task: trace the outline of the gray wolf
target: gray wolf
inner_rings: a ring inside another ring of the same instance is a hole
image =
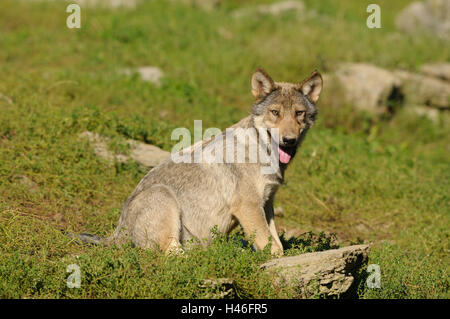
[[[274,154],[278,154],[279,165],[277,171],[264,175],[261,170],[262,163],[176,163],[170,158],[148,172],[125,203],[116,230],[112,236],[103,240],[84,234],[78,236],[85,241],[120,244],[131,240],[137,247],[154,249],[158,247],[167,253],[179,252],[185,243],[191,239],[206,239],[207,244],[212,238],[211,228],[216,227],[220,233],[227,234],[240,223],[247,237],[253,236],[255,248],[262,250],[271,242],[271,254],[283,255],[283,248],[275,227],[273,203],[276,192],[283,181],[285,171],[315,120],[317,112],[316,104],[322,89],[322,76],[316,71],[299,83],[274,82],[270,76],[262,69],[257,69],[253,74],[251,80],[251,90],[255,100],[249,116],[232,126],[232,128],[256,129],[257,134],[270,134],[268,129],[277,129],[279,133],[275,146],[261,143],[258,147],[264,147]],[[216,142],[214,138],[191,146],[190,151]],[[226,143],[230,142],[228,136],[223,134]]]

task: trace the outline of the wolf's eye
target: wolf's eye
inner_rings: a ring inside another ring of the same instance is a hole
[[[271,111],[274,116],[278,116],[279,115],[279,111],[277,110],[271,110]]]
[[[304,114],[305,112],[306,111],[302,111],[298,110],[297,112],[296,110],[296,116],[300,116]]]

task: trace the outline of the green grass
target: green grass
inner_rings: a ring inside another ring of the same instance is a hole
[[[270,257],[267,251],[255,253],[219,236],[209,249],[196,248],[177,258],[129,247],[115,248],[78,246],[62,235],[62,231],[89,232],[104,236],[114,231],[123,203],[146,172],[134,162],[108,164],[96,157],[86,141],[77,137],[82,131],[91,130],[110,137],[112,149],[127,152],[123,142],[130,137],[169,149],[177,142],[170,140],[170,132],[177,127],[192,128],[194,119],[203,119],[203,127],[225,128],[248,114],[252,100],[249,85],[251,71],[262,65],[275,80],[300,81],[315,68],[326,72],[339,62],[368,62],[383,67],[416,70],[425,62],[450,61],[448,43],[422,35],[408,37],[397,33],[394,26],[395,14],[410,1],[378,1],[382,9],[382,29],[372,30],[365,27],[367,1],[304,1],[311,14],[299,19],[291,12],[279,18],[261,15],[240,19],[230,18],[230,12],[236,8],[255,5],[256,1],[229,1],[217,11],[208,13],[192,7],[160,1],[146,1],[135,10],[82,9],[82,27],[79,31],[66,29],[65,3],[39,2],[35,3],[8,0],[0,2],[0,92],[13,100],[0,99],[0,298],[136,298],[206,298],[218,293],[212,288],[198,288],[204,279],[228,277],[235,281],[235,298],[296,298],[296,291],[275,290],[270,279],[257,267]],[[449,239],[450,129],[447,120],[434,124],[423,118],[412,117],[402,109],[390,120],[372,120],[347,108],[333,109],[333,97],[319,101],[319,118],[287,172],[286,182],[277,195],[275,206],[283,206],[284,216],[276,218],[280,229],[299,228],[305,232],[285,253],[289,255],[334,247],[327,235],[312,236],[307,233],[334,233],[339,246],[364,242],[372,244],[369,262],[381,265],[382,289],[361,289],[360,298],[449,298]],[[166,74],[160,87],[142,81],[136,76],[124,76],[117,70],[144,65],[160,66]],[[81,289],[68,289],[66,267],[73,262],[81,266],[82,280]],[[19,179],[24,174],[38,186],[32,189]],[[220,36],[219,27],[231,33],[230,40]]]

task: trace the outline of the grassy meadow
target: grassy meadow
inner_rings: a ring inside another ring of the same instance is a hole
[[[173,1],[144,1],[135,9],[82,8],[82,29],[67,29],[66,2],[1,0],[0,7],[0,298],[207,298],[217,296],[216,287],[201,287],[202,280],[227,277],[235,281],[235,298],[296,298],[299,292],[274,288],[271,278],[258,268],[261,263],[271,258],[268,251],[256,252],[241,248],[237,242],[218,236],[208,249],[194,249],[179,257],[165,257],[162,253],[130,247],[81,246],[64,236],[63,232],[87,232],[106,237],[115,229],[122,205],[147,171],[134,162],[109,164],[96,156],[86,140],[78,138],[79,133],[89,130],[110,137],[110,149],[126,154],[129,150],[125,139],[132,138],[156,145],[168,151],[178,142],[170,139],[172,129],[179,127],[192,129],[194,120],[203,120],[203,127],[226,128],[248,114],[253,100],[250,89],[250,77],[255,68],[264,67],[275,81],[300,81],[315,69],[325,73],[341,62],[365,62],[389,69],[400,68],[415,71],[424,63],[450,60],[449,42],[424,35],[406,36],[397,32],[394,23],[395,15],[411,1],[378,0],[382,13],[382,29],[368,29],[366,7],[371,1],[326,1],[304,0],[307,14],[286,13],[280,16],[257,14],[239,18],[232,18],[233,10],[273,1],[226,1],[216,10],[209,12]],[[357,114],[349,107],[333,108],[334,96],[326,96],[318,102],[319,118],[287,171],[286,181],[277,194],[275,207],[282,207],[284,215],[276,218],[279,231],[295,229],[300,233],[294,243],[285,241],[286,255],[360,243],[370,243],[369,263],[381,265],[381,289],[359,288],[358,298],[449,298],[450,160],[450,122],[444,113],[438,123],[408,113],[406,104],[389,119],[374,119],[364,114]],[[160,86],[144,81],[136,74],[126,75],[119,70],[147,65],[157,66],[165,72]],[[66,284],[68,264],[78,264],[81,270],[81,289],[69,289]]]

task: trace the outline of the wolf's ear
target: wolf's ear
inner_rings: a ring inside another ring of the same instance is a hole
[[[274,82],[268,74],[264,70],[260,68],[260,69],[255,70],[255,72],[253,73],[251,81],[252,91],[253,96],[258,99],[266,96],[271,92],[273,91],[275,87],[275,83]]]
[[[323,82],[321,74],[316,70],[310,76],[305,79],[298,85],[298,89],[303,95],[308,96],[311,101],[315,103],[316,103],[319,98],[323,85]]]

